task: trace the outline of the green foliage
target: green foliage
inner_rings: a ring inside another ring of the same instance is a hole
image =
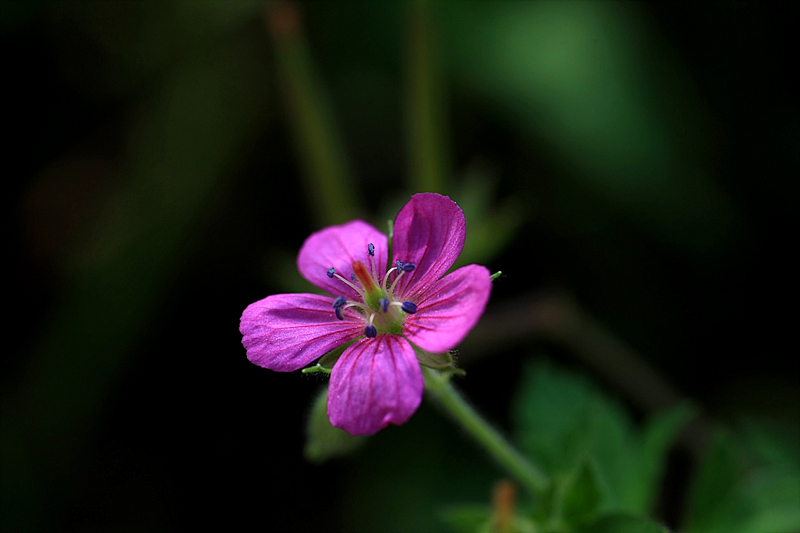
[[[523,450],[553,478],[551,490],[535,504],[534,514],[538,522],[553,531],[572,530],[594,524],[588,531],[639,531],[659,530],[655,525],[632,518],[606,518],[613,513],[625,513],[634,516],[645,516],[653,505],[666,454],[679,429],[690,418],[691,410],[686,406],[680,406],[648,421],[641,430],[636,428],[623,407],[603,394],[586,379],[542,362],[526,368],[514,410],[514,419],[518,440]]]
[[[772,429],[751,425],[744,431],[744,438],[735,438],[731,434],[720,431],[708,451],[695,479],[687,517],[687,533],[788,533],[800,530],[800,442],[789,428]]]
[[[475,533],[489,530],[492,518],[492,509],[488,505],[464,504],[465,505],[452,506],[445,509],[440,513],[440,518],[453,533]]]
[[[603,499],[603,493],[595,469],[589,461],[584,461],[579,466],[573,476],[568,480],[561,504],[561,515],[565,523],[572,524],[588,523],[593,518]]]
[[[648,519],[639,517],[624,515],[611,515],[603,518],[591,525],[580,529],[576,533],[669,533],[666,528]]]
[[[516,235],[522,225],[530,215],[530,206],[526,209],[518,199],[513,198],[500,202],[496,198],[497,181],[486,169],[474,164],[464,177],[463,181],[452,187],[451,197],[457,202],[464,212],[469,225],[463,250],[454,266],[457,267],[472,263],[487,264],[503,251]]]
[[[666,241],[698,250],[722,238],[733,217],[731,205],[709,178],[701,162],[692,157],[708,126],[702,122],[702,105],[689,84],[689,74],[660,54],[658,67],[643,68],[640,56],[643,44],[657,50],[662,44],[654,36],[637,33],[644,19],[635,4],[602,2],[441,2],[441,17],[452,74],[457,81],[493,103],[508,122],[532,135],[571,165],[581,186],[597,191],[611,206],[641,220]],[[674,120],[663,109],[665,91],[672,102],[679,102],[680,120]],[[651,78],[655,69],[670,80],[669,88]],[[563,187],[575,187],[563,179]]]
[[[440,514],[440,518],[453,533],[534,533],[538,531],[534,523],[523,515],[517,514],[513,515],[506,527],[502,529],[498,528],[496,515],[488,505],[468,505],[452,506],[447,508]]]
[[[317,463],[321,463],[335,457],[344,455],[359,447],[366,441],[366,437],[351,435],[344,431],[331,425],[327,412],[328,387],[326,386],[314,402],[307,426],[307,439],[304,454],[307,460]]]
[[[596,488],[602,495],[601,512],[627,512],[637,514],[646,514],[652,505],[667,449],[682,424],[686,422],[690,414],[688,407],[681,406],[648,422],[643,430],[635,429],[628,415],[620,405],[606,397],[585,379],[541,362],[526,369],[513,413],[518,440],[523,450],[545,469],[554,479],[581,480],[573,487],[575,501],[585,498],[595,506],[600,499],[591,495]],[[574,517],[581,515],[574,509]]]

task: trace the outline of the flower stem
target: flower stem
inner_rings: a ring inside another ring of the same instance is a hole
[[[518,451],[481,417],[449,383],[449,376],[428,368],[422,367],[425,383],[425,387],[430,397],[435,398],[439,403],[475,440],[479,442],[494,459],[504,467],[524,486],[533,494],[541,494],[548,486],[550,481],[545,474]]]

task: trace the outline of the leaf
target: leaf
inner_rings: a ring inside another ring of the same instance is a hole
[[[524,373],[521,389],[514,406],[514,420],[521,449],[537,461],[551,476],[570,475],[586,457],[591,457],[595,462],[601,486],[613,492],[615,501],[619,500],[620,486],[625,484],[637,465],[631,462],[632,453],[630,447],[631,422],[622,408],[607,399],[584,378],[555,368],[545,362],[530,366]]]
[[[591,525],[577,530],[577,533],[669,533],[668,529],[646,518],[626,515],[610,515],[602,518]]]
[[[489,531],[492,518],[492,512],[491,507],[487,505],[469,504],[463,504],[449,507],[440,513],[440,518],[448,527],[453,533],[477,533],[483,531]]]
[[[562,507],[562,520],[568,524],[576,525],[590,521],[595,515],[604,495],[596,474],[595,470],[590,461],[583,461],[572,478],[568,481],[568,485],[564,493]]]
[[[622,406],[607,397],[585,378],[554,367],[546,363],[537,363],[524,370],[521,388],[514,405],[513,419],[520,448],[541,465],[549,475],[556,477],[571,477],[588,458],[593,466],[597,489],[603,495],[601,512],[627,512],[635,514],[646,514],[655,496],[667,451],[678,430],[690,416],[691,409],[685,405],[653,419],[643,431],[638,431]],[[549,506],[543,501],[538,504],[539,509]]]
[[[583,430],[587,412],[587,407],[591,402],[591,392],[587,383],[582,379],[559,370],[546,363],[541,363],[529,366],[524,372],[519,394],[515,402],[513,415],[516,428],[517,438],[523,451],[538,461],[550,475],[567,474],[572,471],[586,448]]]
[[[695,480],[686,520],[688,533],[792,533],[800,530],[800,477],[797,470],[797,456],[800,452],[800,445],[791,443],[791,428],[768,429],[764,427],[750,426],[742,439],[720,430],[708,451]]]
[[[510,198],[501,202],[495,200],[498,180],[494,178],[480,165],[473,165],[464,178],[459,188],[453,193],[470,224],[463,250],[454,266],[458,267],[473,263],[484,264],[491,262],[509,244],[530,214],[530,206],[526,208],[517,198]]]
[[[637,506],[644,511],[650,511],[655,501],[657,487],[661,477],[666,460],[667,452],[682,428],[695,416],[696,410],[687,403],[682,403],[664,413],[657,415],[648,421],[643,429],[639,483],[635,488],[635,496],[638,500]]]
[[[458,83],[493,105],[511,123],[533,135],[558,160],[571,169],[582,187],[598,192],[614,211],[634,218],[667,242],[699,251],[722,240],[735,218],[734,207],[704,170],[702,162],[693,157],[675,158],[675,154],[701,140],[707,126],[696,111],[702,109],[702,104],[684,82],[670,84],[671,97],[680,102],[681,121],[667,120],[659,108],[658,79],[689,80],[689,73],[659,53],[659,70],[641,70],[632,33],[621,28],[639,27],[655,51],[661,44],[648,29],[650,24],[633,4],[602,2],[441,2],[443,27],[452,73]],[[577,203],[575,182],[560,179],[563,194]]]
[[[344,455],[360,447],[367,439],[363,436],[354,436],[342,430],[331,425],[327,412],[328,387],[326,386],[314,402],[307,426],[307,439],[304,454],[308,461],[316,463],[322,463],[332,458]]]

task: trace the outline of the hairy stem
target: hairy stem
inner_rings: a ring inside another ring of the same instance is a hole
[[[449,382],[449,376],[428,368],[422,367],[425,383],[425,387],[429,397],[433,398],[451,415],[453,419],[479,443],[483,446],[490,455],[533,494],[538,494],[544,491],[550,482],[545,474],[518,451],[481,417],[463,398],[453,387]]]

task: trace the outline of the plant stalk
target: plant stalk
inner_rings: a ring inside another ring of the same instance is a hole
[[[464,399],[449,382],[449,376],[426,367],[422,367],[425,383],[425,387],[430,397],[435,399],[452,417],[464,429],[479,443],[485,448],[488,453],[526,488],[533,494],[541,494],[550,484],[548,477],[517,450],[481,417]]]

